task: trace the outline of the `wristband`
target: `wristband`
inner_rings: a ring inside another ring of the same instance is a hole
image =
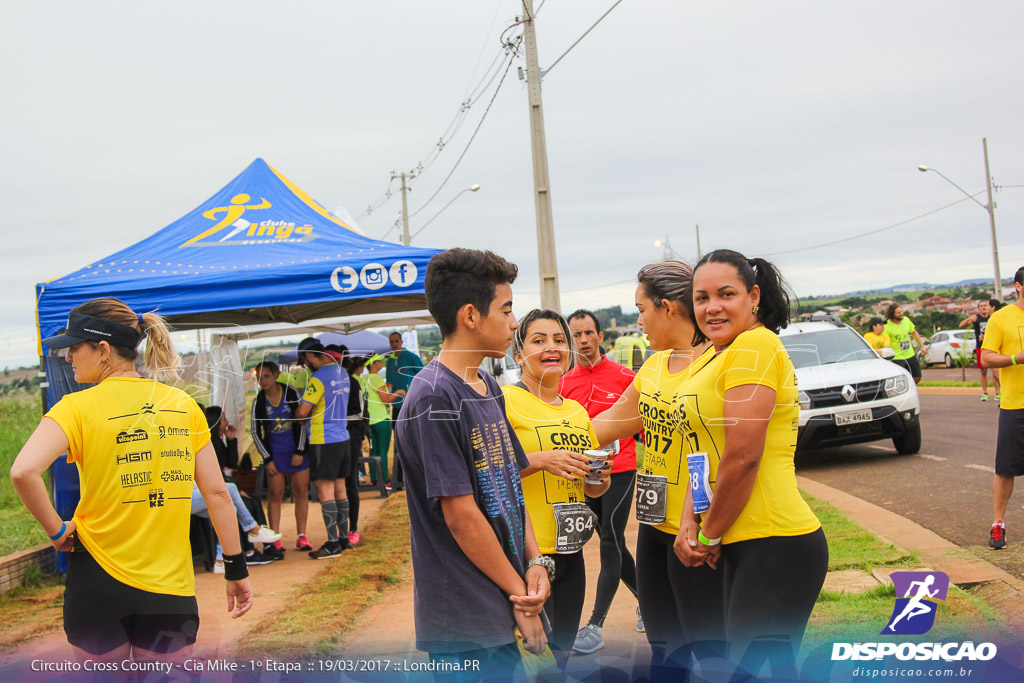
[[[716,538],[712,539],[707,538],[700,530],[698,533],[698,540],[706,546],[710,546],[709,547],[717,545],[721,542],[721,537]]]
[[[225,566],[225,579],[229,581],[237,581],[247,578],[249,575],[247,568],[244,552],[234,555],[224,555],[223,558]]]
[[[1016,355],[1011,355],[1011,365],[1016,366],[1018,365],[1016,358]]]
[[[58,532],[54,535],[48,536],[51,541],[55,541],[62,537],[66,530],[66,523],[62,519],[62,524]]]

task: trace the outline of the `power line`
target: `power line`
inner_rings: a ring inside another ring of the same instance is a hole
[[[509,45],[511,56],[507,64],[504,72],[483,114],[474,131],[467,142],[462,152],[447,175],[432,195],[416,210],[408,215],[411,217],[415,216],[428,206],[431,202],[441,191],[452,176],[468,151],[488,114],[502,86],[513,63],[518,56],[518,48],[519,40],[515,43]]]
[[[621,0],[616,0],[616,2],[592,25],[555,60],[548,68],[543,70],[542,75],[546,75],[579,43],[613,10],[623,1]],[[541,9],[538,6],[537,12]]]
[[[880,228],[849,237],[829,242],[811,246],[803,247],[791,250],[768,253],[763,256],[776,256],[789,254],[821,248],[854,240],[867,236],[889,230],[937,213],[969,200],[973,200],[976,195],[982,194],[983,190],[974,194],[946,205],[911,218]]]

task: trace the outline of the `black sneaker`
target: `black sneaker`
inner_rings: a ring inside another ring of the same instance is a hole
[[[991,527],[990,534],[989,548],[993,550],[1003,549],[1007,546],[1005,525],[996,523]]]
[[[268,557],[275,561],[279,560],[283,560],[285,556],[283,550],[269,544],[264,547],[263,554]]]
[[[262,565],[266,565],[273,562],[273,558],[258,551],[253,551],[253,553],[246,556],[246,564],[249,566]]]
[[[325,542],[318,550],[308,553],[310,558],[315,560],[328,559],[336,557],[342,554],[343,549],[338,542]]]

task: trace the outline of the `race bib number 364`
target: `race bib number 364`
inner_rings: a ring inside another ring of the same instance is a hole
[[[556,526],[556,553],[564,554],[577,552],[587,543],[594,533],[596,516],[585,503],[575,503],[563,503],[553,505],[553,509]]]

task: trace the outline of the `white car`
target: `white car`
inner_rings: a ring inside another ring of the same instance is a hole
[[[881,358],[859,333],[845,324],[830,321],[795,323],[780,332],[780,337],[795,366],[801,404],[797,450],[892,439],[899,454],[914,454],[921,448],[920,402],[915,383],[908,372],[891,361]]]
[[[976,344],[975,336],[972,329],[952,330],[937,332],[926,341],[926,364],[943,364],[948,368],[954,368],[958,358],[963,357],[969,364],[973,363]]]
[[[502,358],[497,358],[485,357],[480,367],[493,376],[494,376],[500,386],[513,385],[520,381],[520,368],[509,352]]]

